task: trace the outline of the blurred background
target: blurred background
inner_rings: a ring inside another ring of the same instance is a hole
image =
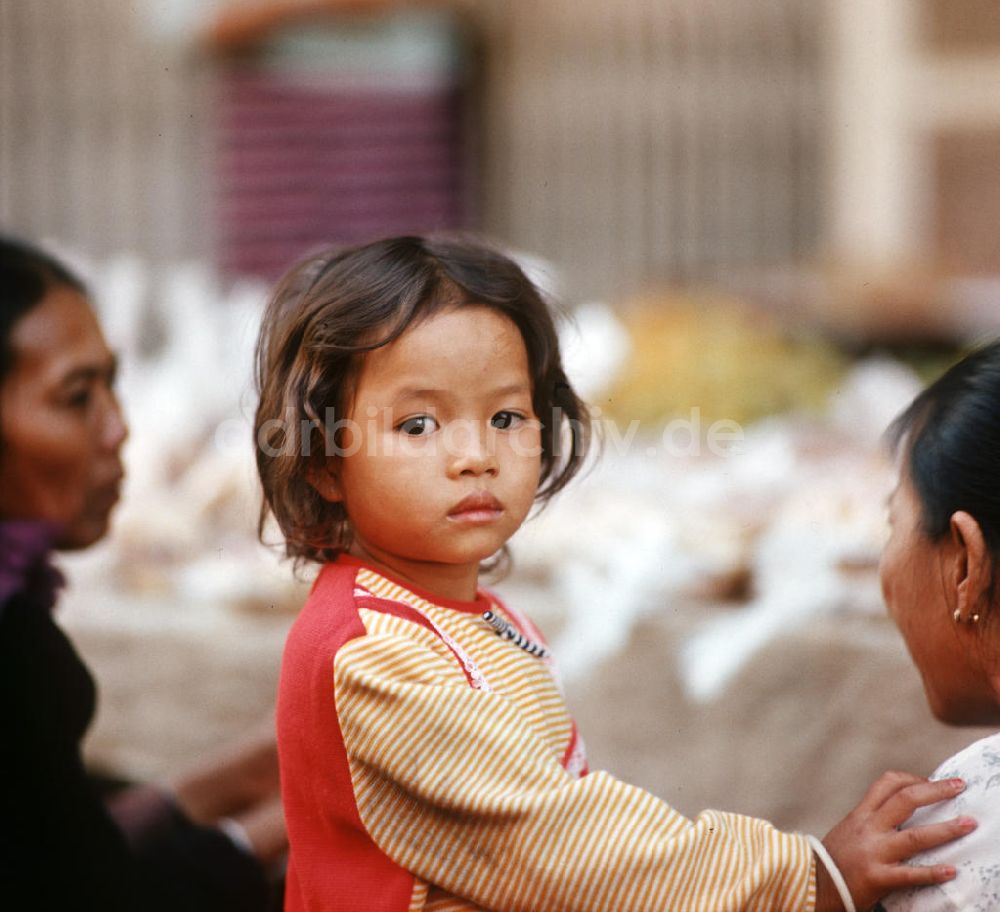
[[[930,720],[918,679],[881,607],[876,569],[892,472],[879,434],[912,395],[970,345],[1000,333],[1000,7],[988,0],[469,0],[463,3],[294,0],[0,0],[0,227],[48,243],[81,266],[124,365],[121,390],[134,431],[126,455],[131,476],[110,542],[72,560],[64,618],[103,683],[101,714],[89,747],[92,762],[124,776],[154,776],[270,710],[283,635],[308,586],[254,538],[257,498],[249,437],[251,347],[269,281],[316,247],[410,231],[474,229],[512,250],[562,305],[568,364],[605,430],[604,453],[585,480],[525,528],[515,542],[515,569],[499,590],[538,618],[562,657],[567,688],[596,764],[650,788],[689,813],[711,804],[823,833],[889,765],[925,773],[978,732],[948,730]]]

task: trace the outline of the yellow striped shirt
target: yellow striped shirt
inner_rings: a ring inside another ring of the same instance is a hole
[[[477,603],[451,603],[398,584],[348,558],[326,566],[288,643],[279,698],[279,737],[291,847],[289,909],[446,910],[676,910],[680,912],[815,909],[815,882],[811,851],[804,836],[781,833],[763,820],[706,810],[692,822],[652,795],[602,772],[583,773],[581,746],[549,661],[531,651],[541,638],[529,622],[484,594]],[[371,904],[351,905],[337,885],[382,862],[393,895],[360,892]],[[328,687],[325,720],[340,729],[335,739],[316,739],[313,729],[323,727],[324,687]],[[502,636],[481,616],[485,607],[495,612],[509,633]],[[291,666],[332,664],[332,677]],[[351,793],[315,807],[346,776],[340,788]],[[364,845],[385,859],[367,858]],[[311,775],[313,784],[292,780]]]

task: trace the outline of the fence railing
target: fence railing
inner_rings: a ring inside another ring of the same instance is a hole
[[[519,248],[547,255],[564,270],[571,294],[615,295],[649,281],[710,281],[733,269],[798,260],[813,251],[819,229],[823,118],[821,0],[505,0],[476,6],[486,57],[481,100],[482,228]],[[140,6],[119,0],[3,0],[0,27],[0,224],[56,239],[98,256],[129,249],[158,262],[213,250],[213,68],[188,50],[154,43],[139,19]]]
[[[510,0],[494,18],[487,108],[489,172],[485,210],[490,224],[503,236],[565,264],[575,291],[611,294],[646,281],[709,281],[733,268],[798,260],[812,251],[819,233],[823,110],[821,26],[822,3],[817,0],[543,0]]]
[[[0,226],[65,243],[97,258],[121,251],[136,252],[157,263],[202,254],[210,240],[211,76],[207,62],[177,46],[153,41],[138,16],[144,5],[113,0],[0,0]]]

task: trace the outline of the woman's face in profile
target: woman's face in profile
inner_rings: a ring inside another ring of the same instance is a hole
[[[967,619],[957,622],[953,615],[957,602],[957,587],[960,583],[955,544],[947,537],[938,542],[931,541],[923,529],[921,504],[912,483],[904,473],[890,500],[890,537],[882,555],[880,574],[883,596],[890,615],[901,632],[911,656],[921,675],[928,703],[935,717],[950,724],[989,724],[1000,718],[997,697],[990,683],[990,669],[996,664],[987,637],[997,619],[983,618],[974,625]]]
[[[123,473],[120,450],[128,433],[113,388],[116,364],[87,300],[76,290],[56,286],[14,325],[10,340],[14,364],[0,388],[0,519],[48,520],[62,528],[59,547],[78,548],[92,544],[106,533],[111,511],[118,499]]]

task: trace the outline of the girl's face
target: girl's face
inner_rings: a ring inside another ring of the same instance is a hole
[[[486,307],[472,305],[444,311],[410,327],[396,341],[365,355],[338,452],[313,484],[329,500],[343,502],[353,534],[352,552],[447,598],[472,599],[477,584],[479,563],[499,550],[524,521],[534,501],[540,474],[540,427],[533,409],[528,357],[520,332],[511,320]]]
[[[0,388],[0,519],[46,520],[60,525],[63,534],[57,545],[66,548],[85,547],[105,535],[111,511],[118,499],[123,473],[120,451],[127,432],[112,386],[116,361],[106,345],[88,301],[75,290],[57,286],[14,325],[11,339],[13,366]]]
[[[961,547],[947,536],[939,542],[931,542],[923,531],[920,501],[905,472],[890,499],[890,537],[882,556],[880,573],[883,595],[890,614],[902,634],[912,658],[922,677],[927,700],[935,717],[950,724],[988,724],[999,719],[998,698],[992,680],[996,663],[986,636],[997,619],[983,617],[976,625],[965,619],[957,623],[953,617],[963,573]]]

